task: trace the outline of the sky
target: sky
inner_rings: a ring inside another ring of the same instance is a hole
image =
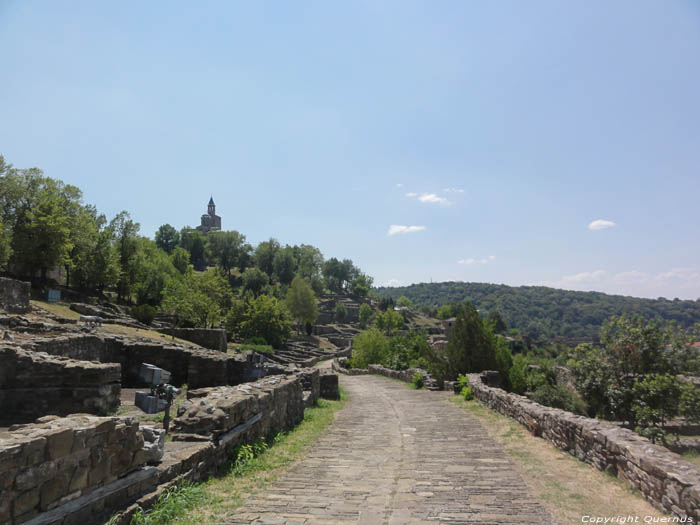
[[[350,258],[380,285],[405,285],[417,282],[460,281],[549,286],[646,297],[700,299],[700,2],[689,0],[445,1],[163,2],[26,1],[0,0],[0,155],[18,168],[40,167],[49,176],[82,188],[85,200],[110,217],[125,209],[141,224],[141,234],[152,237],[159,225],[196,226],[212,195],[225,230],[239,230],[254,245],[273,236],[284,244],[314,244],[328,257]]]

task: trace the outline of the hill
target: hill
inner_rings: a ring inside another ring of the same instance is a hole
[[[497,310],[510,328],[518,328],[523,335],[539,341],[561,338],[595,340],[602,324],[609,316],[623,314],[638,314],[648,319],[660,319],[677,321],[685,329],[700,321],[700,301],[657,299],[646,299],[593,292],[569,291],[538,286],[513,286],[482,283],[444,282],[439,283],[423,283],[402,287],[380,287],[375,290],[382,297],[397,299],[404,295],[418,306],[437,307],[445,304],[467,300],[474,304],[484,315],[493,310]]]

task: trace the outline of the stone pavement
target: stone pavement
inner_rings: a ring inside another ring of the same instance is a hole
[[[250,496],[227,523],[236,524],[433,524],[437,523],[532,524],[552,523],[549,515],[533,497],[500,446],[490,438],[482,426],[465,411],[446,402],[444,392],[415,391],[400,383],[376,376],[341,376],[341,383],[351,396],[349,402],[338,414],[328,433],[313,445],[307,456],[297,462],[266,490]]]

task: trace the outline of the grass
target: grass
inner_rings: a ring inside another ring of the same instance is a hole
[[[320,437],[334,420],[336,411],[342,407],[347,399],[346,393],[341,388],[341,401],[318,400],[318,406],[306,409],[302,423],[288,433],[280,433],[267,443],[260,440],[255,443],[238,447],[231,462],[226,468],[224,474],[199,484],[184,484],[167,495],[163,495],[156,505],[147,513],[140,514],[132,520],[132,525],[153,525],[167,523],[200,524],[205,523],[212,524],[225,522],[243,502],[245,496],[268,486],[295,461],[304,455],[308,446]]]
[[[683,458],[691,463],[692,463],[697,466],[700,467],[700,452],[696,451],[689,451],[682,454]]]
[[[534,496],[544,503],[555,521],[561,523],[581,523],[582,516],[588,515],[607,516],[625,515],[662,517],[666,516],[615,477],[602,472],[561,451],[545,440],[532,435],[516,421],[501,415],[474,401],[465,401],[462,396],[452,396],[449,401],[466,410],[480,422],[491,436],[500,444],[511,458]]]

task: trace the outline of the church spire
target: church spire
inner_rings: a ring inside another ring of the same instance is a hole
[[[215,204],[213,200],[213,196],[210,196],[210,200],[208,204],[208,214],[213,217],[214,215],[215,217]]]

